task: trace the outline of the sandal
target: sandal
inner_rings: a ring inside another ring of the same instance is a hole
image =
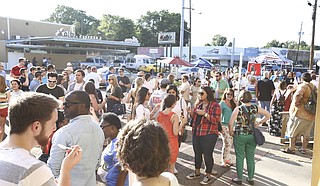
[[[298,151],[302,154],[306,154],[306,150],[301,148],[299,148]]]
[[[292,150],[288,148],[286,148],[282,151],[285,153],[291,154],[295,154],[295,150]]]

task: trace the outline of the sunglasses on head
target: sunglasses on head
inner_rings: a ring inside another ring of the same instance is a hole
[[[68,108],[69,107],[74,104],[83,104],[80,102],[65,102],[64,101],[63,106]]]

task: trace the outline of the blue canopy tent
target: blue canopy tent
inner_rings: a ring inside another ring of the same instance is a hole
[[[208,61],[204,59],[200,58],[190,63],[195,67],[204,68],[211,69],[213,66],[213,64],[212,64]]]

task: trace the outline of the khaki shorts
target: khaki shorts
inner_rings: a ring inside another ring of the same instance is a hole
[[[314,125],[315,121],[306,120],[301,118],[295,117],[290,117],[287,124],[287,129],[286,136],[290,137],[291,138],[295,137],[299,135],[303,135],[305,137],[310,137],[310,133]]]

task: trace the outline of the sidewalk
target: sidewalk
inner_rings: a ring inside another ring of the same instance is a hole
[[[266,127],[260,127],[261,130],[266,138],[266,143],[262,146],[257,146],[255,157],[256,161],[255,174],[254,181],[255,179],[255,185],[268,186],[266,185],[279,186],[287,185],[290,186],[307,186],[311,184],[312,158],[313,153],[312,150],[308,150],[306,154],[302,154],[297,151],[295,155],[283,153],[280,149],[284,148],[284,144],[280,144],[280,138],[278,137],[270,136],[266,131]],[[194,171],[193,155],[194,155],[192,147],[191,136],[191,131],[188,131],[188,138],[186,142],[182,144],[176,166],[179,172],[177,175],[180,185],[200,185],[199,183],[202,179],[204,175],[204,169],[201,169],[202,176],[198,179],[192,180],[188,180],[184,177]],[[223,185],[238,185],[233,183],[231,179],[236,176],[236,169],[233,165],[231,168],[226,168],[219,166],[221,163],[221,155],[222,141],[218,139],[214,153],[214,159],[215,163],[214,168],[219,174],[213,176],[214,182],[208,185],[222,186]],[[244,166],[245,171],[243,178],[243,185],[249,185],[246,181],[246,162]],[[235,154],[233,149],[232,152],[232,162],[235,162]],[[188,130],[192,130],[189,126]]]

